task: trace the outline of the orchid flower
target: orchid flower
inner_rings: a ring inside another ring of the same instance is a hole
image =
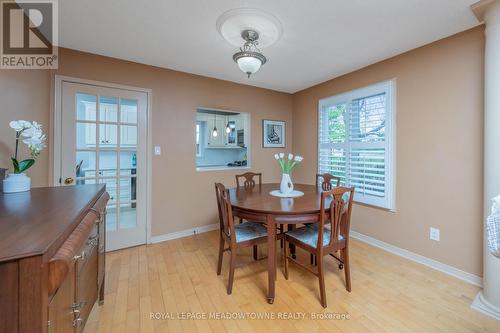
[[[9,126],[16,131],[15,156],[11,158],[14,169],[14,173],[18,174],[23,172],[30,168],[35,163],[35,159],[39,156],[40,152],[46,147],[45,141],[46,137],[42,129],[42,125],[35,121],[31,122],[23,120],[18,120],[9,122]],[[20,140],[27,145],[30,151],[31,158],[22,161],[18,161],[18,148]]]

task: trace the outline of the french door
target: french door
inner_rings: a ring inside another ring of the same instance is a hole
[[[133,90],[119,89],[62,81],[60,157],[60,171],[59,183],[63,186],[103,183],[111,197],[107,207],[106,236],[106,251],[114,250],[146,243],[147,157],[147,93]]]

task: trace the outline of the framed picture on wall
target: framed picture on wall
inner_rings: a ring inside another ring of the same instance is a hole
[[[262,124],[263,136],[263,148],[285,148],[285,140],[286,126],[285,121],[273,120],[268,120],[264,119]]]

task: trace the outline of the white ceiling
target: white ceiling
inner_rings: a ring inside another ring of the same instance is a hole
[[[84,51],[137,62],[287,92],[295,92],[300,90],[475,26],[479,23],[469,8],[476,0],[239,0],[59,0],[59,38],[61,46]],[[232,54],[237,50],[220,36],[216,28],[216,20],[225,11],[240,7],[258,9],[271,13],[279,19],[283,26],[283,35],[279,41],[262,52],[269,60],[257,74],[248,79],[232,60]]]

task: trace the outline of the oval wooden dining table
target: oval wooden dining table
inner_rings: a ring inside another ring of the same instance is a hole
[[[313,185],[298,184],[294,184],[294,189],[304,193],[303,196],[292,198],[282,198],[271,195],[270,192],[280,188],[280,184],[276,183],[266,183],[250,188],[239,187],[230,189],[230,194],[233,214],[244,219],[263,223],[267,225],[268,271],[268,293],[267,298],[269,303],[272,304],[275,298],[276,262],[276,241],[277,225],[282,224],[286,224],[292,226],[296,224],[317,222],[319,219],[321,195],[321,189]],[[329,206],[331,204],[327,201],[325,205]]]

